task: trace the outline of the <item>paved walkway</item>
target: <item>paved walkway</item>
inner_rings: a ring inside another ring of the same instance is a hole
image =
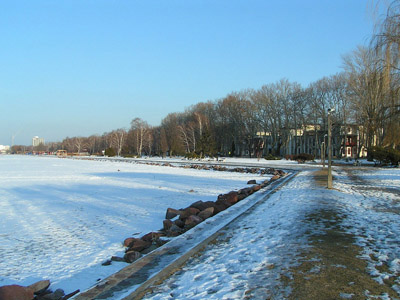
[[[293,289],[288,299],[365,299],[377,295],[388,295],[390,299],[397,299],[398,295],[390,288],[390,284],[379,284],[367,271],[368,264],[366,260],[359,258],[364,249],[356,245],[356,236],[347,232],[342,223],[347,217],[346,213],[338,202],[336,197],[332,197],[330,191],[326,189],[324,198],[320,200],[322,205],[320,209],[313,211],[303,221],[312,225],[313,231],[309,236],[310,248],[303,252],[300,264],[292,268],[293,280],[287,282]],[[320,186],[326,186],[326,170],[314,172],[315,183]],[[352,170],[347,168],[343,172],[348,173]]]

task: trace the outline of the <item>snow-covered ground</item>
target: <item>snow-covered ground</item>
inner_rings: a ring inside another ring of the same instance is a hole
[[[124,263],[114,263],[110,266],[101,266],[101,262],[113,255],[122,255],[122,239],[136,233],[140,235],[160,228],[167,207],[180,208],[198,200],[215,200],[218,194],[245,186],[248,179],[258,179],[256,175],[165,167],[114,161],[91,161],[36,157],[0,156],[0,266],[0,285],[15,283],[25,285],[44,278],[52,279],[52,288],[60,287],[69,292],[78,288],[82,290],[123,267]],[[397,291],[400,299],[400,169],[359,168],[344,166],[334,167],[334,190],[329,190],[313,182],[313,171],[319,167],[314,164],[300,165],[296,162],[228,158],[225,162],[242,165],[258,163],[275,167],[305,169],[286,185],[231,225],[219,239],[218,243],[209,245],[204,253],[191,259],[182,270],[168,279],[146,297],[152,299],[264,299],[266,295],[272,298],[284,298],[290,294],[290,285],[282,285],[282,277],[291,278],[290,268],[299,264],[299,255],[308,249],[310,235],[322,229],[305,220],[309,215],[328,208],[336,210],[343,218],[340,225],[342,230],[354,236],[362,251],[359,256],[368,262],[368,270],[372,278],[381,283],[388,278],[394,279],[391,288]],[[384,294],[374,298],[389,299]],[[352,297],[344,294],[337,297]],[[389,267],[380,268],[383,263]]]
[[[391,287],[397,291],[400,299],[400,169],[396,168],[390,169],[374,169],[370,171],[358,170],[344,172],[340,171],[335,175],[338,179],[334,186],[341,192],[336,195],[342,206],[342,209],[347,216],[343,223],[343,227],[348,229],[345,230],[356,237],[356,243],[363,248],[363,252],[359,256],[368,261],[368,271],[375,280],[382,284],[386,280],[390,278],[394,279],[395,284]],[[388,265],[388,269],[383,271],[379,268],[384,264]]]
[[[345,218],[340,225],[344,231],[355,236],[356,243],[364,250],[359,256],[368,262],[368,270],[372,278],[382,284],[384,279],[394,278],[394,284],[390,287],[400,295],[400,169],[367,169],[350,171],[351,176],[341,168],[336,168],[334,190],[328,190],[323,186],[318,186],[313,180],[313,171],[305,171],[298,174],[296,178],[230,227],[217,243],[208,246],[202,255],[192,259],[177,273],[155,288],[145,299],[284,299],[292,292],[290,282],[293,277],[289,270],[299,264],[299,254],[305,251],[309,245],[309,237],[316,234],[324,234],[320,227],[313,223],[306,221],[306,217],[324,210],[334,210]],[[366,299],[391,299],[388,295],[369,295],[368,287],[364,287]],[[379,271],[378,266],[385,264],[390,268],[385,272]],[[351,294],[340,293],[337,298],[352,298]],[[289,285],[284,284],[282,278],[289,278]]]
[[[53,288],[63,288],[67,293],[79,289],[84,290],[96,283],[96,279],[102,279],[125,266],[125,263],[114,263],[110,266],[100,266],[113,255],[123,255],[122,241],[129,236],[140,236],[148,232],[161,229],[167,207],[182,208],[198,200],[215,201],[218,194],[245,187],[248,180],[253,179],[261,180],[260,175],[164,167],[122,162],[61,159],[53,157],[8,156],[2,155],[0,161],[0,285],[14,284],[27,285],[42,279],[51,279]]]
[[[144,299],[246,299],[246,295],[250,299],[284,299],[291,290],[280,289],[280,273],[296,262],[296,256],[307,244],[304,234],[307,229],[306,227],[297,227],[299,223],[309,211],[313,209],[316,201],[310,201],[310,191],[314,199],[320,195],[309,180],[311,170],[301,173],[285,187],[278,191],[266,201],[256,207],[229,228],[217,244],[209,246],[202,256],[193,259],[179,272],[170,278],[162,285],[154,289],[154,293]],[[275,290],[275,294],[270,293]]]

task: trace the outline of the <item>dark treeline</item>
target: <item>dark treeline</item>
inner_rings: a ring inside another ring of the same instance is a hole
[[[256,90],[250,89],[231,93],[221,99],[199,103],[188,108],[183,112],[170,113],[164,118],[159,126],[153,127],[140,118],[133,119],[129,129],[117,129],[99,136],[65,138],[62,142],[47,144],[48,151],[64,149],[70,152],[87,152],[91,154],[99,154],[106,150],[111,155],[137,156],[144,155],[217,155],[254,155],[261,137],[268,136],[269,146],[263,148],[263,154],[269,153],[282,156],[289,153],[288,143],[294,130],[304,130],[311,124],[315,130],[315,155],[320,147],[318,134],[327,129],[327,108],[335,108],[333,116],[334,129],[339,130],[349,124],[356,124],[362,129],[359,134],[359,149],[376,145],[399,149],[400,142],[399,57],[400,41],[400,0],[395,0],[388,9],[386,17],[380,23],[368,46],[359,47],[351,53],[343,57],[343,72],[323,78],[304,87],[297,83],[283,79],[275,83],[267,84]],[[294,143],[303,143],[301,135]],[[295,152],[299,151],[295,145]]]

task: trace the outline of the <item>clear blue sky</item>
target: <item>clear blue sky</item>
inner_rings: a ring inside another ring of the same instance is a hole
[[[222,98],[232,91],[254,88],[286,78],[306,86],[314,81],[341,71],[341,55],[351,52],[358,45],[367,43],[372,33],[373,25],[369,0],[289,0],[285,1],[249,0],[182,0],[178,1],[90,0],[2,0],[0,6],[0,144],[11,145],[11,135],[16,135],[15,144],[30,145],[32,136],[44,137],[46,141],[60,141],[67,136],[87,136],[106,132],[120,128],[129,128],[131,119],[139,117],[154,125],[158,125],[169,112],[180,112],[195,103]]]

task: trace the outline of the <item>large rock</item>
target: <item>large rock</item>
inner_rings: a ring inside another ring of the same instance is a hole
[[[244,188],[238,191],[239,196],[240,195],[244,195],[246,197],[250,195],[251,195],[252,191],[252,188],[250,187],[246,188]]]
[[[141,253],[137,251],[128,251],[124,256],[124,260],[129,263],[131,263],[135,261],[141,257]]]
[[[226,167],[220,166],[215,166],[212,168],[216,171],[227,171],[228,169]]]
[[[261,189],[261,185],[254,185],[252,189],[253,189],[253,192],[259,191]]]
[[[8,285],[0,287],[0,300],[30,300],[34,299],[34,292],[32,289],[18,285]]]
[[[270,180],[270,181],[274,181],[280,178],[280,175],[276,174],[278,175],[274,175]]]
[[[231,205],[232,203],[232,205],[237,203],[238,201],[238,193],[236,191],[232,191],[227,194],[226,202],[227,200]]]
[[[248,196],[245,194],[240,194],[238,193],[237,199],[238,197],[238,202],[242,200]]]
[[[110,260],[113,261],[117,262],[121,262],[125,261],[125,259],[121,257],[117,256],[112,256]]]
[[[218,199],[214,208],[214,215],[219,213],[225,210],[230,207],[229,202],[228,204],[225,200],[221,201],[218,201]]]
[[[195,202],[190,205],[190,207],[193,207],[199,209],[200,211],[206,208],[204,208],[204,202],[202,200],[198,200],[200,201]]]
[[[202,222],[203,220],[199,217],[195,215],[192,215],[187,218],[186,219],[185,223],[185,227],[190,228],[191,228]]]
[[[175,224],[173,224],[170,229],[171,232],[175,232],[182,233],[183,231],[183,229]]]
[[[249,173],[253,173],[254,174],[259,173],[260,169],[258,168],[251,168],[246,171]]]
[[[189,207],[185,209],[184,209],[179,218],[182,220],[184,220],[190,216],[192,215],[196,215],[201,211],[198,209],[193,207]]]
[[[218,198],[217,202],[220,201],[224,201],[224,200],[230,204],[231,205],[232,205],[238,202],[238,192],[234,191],[232,191],[226,194],[222,194],[218,196]]]
[[[256,184],[256,180],[250,180],[246,183],[249,184]]]
[[[208,201],[204,202],[200,200],[201,201],[197,201],[189,206],[200,210],[201,211],[202,211],[210,207],[212,207],[216,204],[212,201]]]
[[[174,223],[169,230],[167,232],[167,236],[172,237],[178,236],[179,235],[184,232],[184,230],[176,225]]]
[[[163,234],[159,232],[151,232],[141,237],[142,240],[149,242],[154,242],[158,240],[159,238],[163,236]]]
[[[52,293],[47,294],[39,297],[39,300],[60,300],[64,299],[65,293],[62,289],[58,289]]]
[[[123,243],[124,247],[128,247],[138,238],[129,237],[131,238],[126,238]]]
[[[284,170],[279,169],[277,170],[275,170],[273,174],[273,175],[277,175],[282,176],[286,175],[286,172],[282,171]]]
[[[228,208],[233,205],[225,199],[220,199],[216,201],[216,205],[215,209],[220,209],[220,211],[227,209]],[[222,210],[221,209],[222,206]]]
[[[270,181],[268,180],[264,180],[261,184],[261,186],[262,188],[267,186],[268,184],[269,186]]]
[[[168,231],[174,223],[169,219],[165,219],[163,222],[163,229],[164,231]]]
[[[50,280],[42,280],[28,286],[34,293],[35,294],[37,295],[42,293],[49,288],[50,284]]]
[[[197,216],[204,220],[210,217],[214,214],[214,207],[210,207],[208,208],[207,208],[199,213],[198,214]]]
[[[167,210],[165,219],[172,219],[181,214],[182,212],[178,210],[172,208],[168,208]]]
[[[179,226],[177,227],[183,228],[185,224],[185,222],[183,220],[179,219],[178,219],[174,221],[174,225]]]
[[[133,239],[129,245],[128,244],[128,248],[127,252],[130,251],[135,251],[139,252],[151,246],[152,242],[145,241],[141,239],[133,238]]]

